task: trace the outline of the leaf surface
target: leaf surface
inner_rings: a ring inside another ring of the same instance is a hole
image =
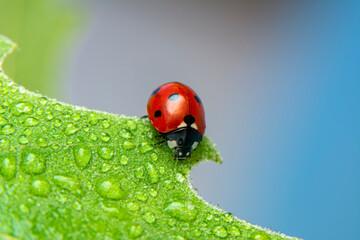
[[[89,110],[82,107],[68,105],[26,90],[12,81],[0,69],[0,239],[11,239],[221,239],[255,239],[260,240],[293,238],[263,229],[245,222],[207,203],[195,194],[188,179],[191,168],[200,161],[209,160],[221,163],[221,157],[210,139],[206,137],[193,153],[193,158],[182,161],[174,161],[172,151],[164,144],[155,146],[157,133],[148,120]],[[6,37],[0,36],[0,62],[15,48],[14,44]]]

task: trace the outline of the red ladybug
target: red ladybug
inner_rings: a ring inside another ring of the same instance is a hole
[[[184,159],[191,156],[191,152],[195,149],[202,139],[205,131],[205,117],[203,105],[197,94],[189,87],[181,83],[176,82],[172,82],[162,85],[153,91],[148,101],[147,108],[148,116],[152,124],[162,135],[170,148],[174,150],[175,157],[179,159]]]

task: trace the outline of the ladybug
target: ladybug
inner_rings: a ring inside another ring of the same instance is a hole
[[[175,158],[180,159],[185,159],[191,156],[192,151],[196,148],[201,141],[205,131],[205,115],[203,105],[199,97],[190,87],[178,82],[172,82],[161,85],[153,91],[148,101],[147,106],[148,117],[156,130],[158,130],[161,135],[165,140],[170,148],[174,150]]]

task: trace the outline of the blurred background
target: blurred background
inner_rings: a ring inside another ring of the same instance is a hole
[[[360,2],[354,1],[228,1],[185,0],[181,1],[141,0],[66,1],[62,0],[0,0],[0,32],[19,44],[19,49],[8,58],[3,67],[9,76],[29,89],[69,103],[118,114],[143,116],[146,112],[146,103],[150,94],[158,85],[171,81],[179,81],[189,85],[199,94],[205,106],[207,126],[206,133],[217,144],[225,162],[221,165],[210,162],[201,163],[191,172],[192,184],[207,201],[251,223],[305,239],[360,239],[358,232],[360,219]]]

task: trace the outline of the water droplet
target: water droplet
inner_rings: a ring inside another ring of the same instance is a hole
[[[32,128],[27,128],[23,130],[24,135],[29,136],[33,135],[32,134]]]
[[[6,118],[5,120],[5,118],[0,116],[0,125],[3,125],[7,123],[8,122]]]
[[[175,185],[175,183],[173,181],[169,180],[168,180],[164,182],[165,186],[165,188],[169,190],[174,189]]]
[[[158,159],[158,155],[155,153],[151,153],[151,155],[150,156],[153,161],[156,161]]]
[[[213,231],[216,236],[223,238],[225,238],[228,234],[226,230],[223,226],[216,226]]]
[[[25,214],[29,214],[30,210],[29,209],[25,204],[21,204],[19,207],[20,212],[21,212]]]
[[[23,114],[31,114],[33,110],[33,105],[27,102],[20,102],[18,103],[17,103],[12,106],[10,111],[11,111],[13,115],[18,116],[22,115]]]
[[[99,147],[98,147],[97,151],[99,156],[104,159],[107,160],[109,160],[113,158],[114,156],[114,149],[110,147],[101,146]]]
[[[98,119],[96,114],[92,113],[89,115],[89,121],[90,125],[94,125],[93,126],[97,124],[98,123]]]
[[[0,172],[6,180],[10,180],[14,178],[15,177],[16,169],[16,157],[13,155],[8,154],[0,157]]]
[[[164,174],[165,173],[165,169],[162,165],[160,168],[159,166],[159,170],[160,174]]]
[[[238,227],[237,227],[233,225],[232,227],[231,225],[228,232],[232,235],[235,236],[239,236],[241,233]]]
[[[139,204],[135,202],[130,202],[127,204],[127,208],[132,211],[138,211],[140,208]]]
[[[45,170],[45,161],[39,154],[29,153],[23,152],[21,155],[21,168],[25,173],[30,174],[40,174],[44,172]]]
[[[141,201],[145,202],[147,200],[147,196],[141,192],[136,192],[135,194],[135,198]]]
[[[0,139],[0,148],[4,148],[8,146],[9,142],[9,140],[5,138],[1,138],[3,139]]]
[[[3,126],[2,129],[3,134],[8,135],[14,133],[16,129],[15,128],[12,124],[7,124]]]
[[[107,180],[105,180],[100,182],[97,187],[97,191],[102,197],[114,200],[118,200],[124,198],[125,194],[123,190],[121,189],[120,184],[120,183],[115,180],[111,179]]]
[[[68,124],[70,125],[67,125],[64,131],[65,134],[67,135],[71,135],[77,132],[79,129],[78,127],[72,124]]]
[[[135,130],[137,126],[135,122],[136,121],[134,121],[130,119],[129,119],[127,123],[127,125],[131,130]]]
[[[42,108],[36,108],[35,111],[36,114],[40,116],[42,116],[44,111]]]
[[[111,169],[111,165],[106,163],[105,163],[101,165],[101,170],[99,170],[103,173],[107,172]]]
[[[66,196],[63,195],[63,194],[59,194],[55,196],[55,200],[58,201],[58,202],[63,204],[66,203],[67,199]]]
[[[196,238],[197,237],[201,236],[201,231],[199,229],[195,229],[193,230],[193,234]]]
[[[181,183],[185,181],[186,180],[184,176],[180,173],[177,173],[176,176],[176,180]]]
[[[165,213],[179,220],[186,221],[193,221],[195,218],[197,214],[197,212],[194,206],[187,202],[182,203],[180,202],[174,202],[170,204],[165,208]]]
[[[59,149],[59,145],[55,143],[53,143],[53,145],[52,143],[50,147],[54,150],[55,150]]]
[[[110,127],[110,122],[106,119],[102,121],[102,125],[104,129],[105,127],[105,129]]]
[[[74,210],[80,211],[82,208],[82,204],[78,201],[73,201],[75,202],[71,202],[71,205]]]
[[[144,171],[142,167],[138,168],[135,170],[135,176],[138,178],[142,178]]]
[[[36,144],[40,147],[46,147],[47,146],[47,142],[46,139],[45,139],[41,137],[40,137],[36,139]]]
[[[150,180],[151,183],[156,183],[160,180],[159,179],[156,169],[153,166],[152,164],[148,163],[147,168],[147,170]]]
[[[120,163],[124,165],[126,165],[127,164],[129,159],[128,158],[126,155],[122,155],[120,159]]]
[[[109,134],[107,133],[101,133],[100,136],[101,140],[105,142],[111,141],[110,140],[111,138]]]
[[[140,151],[141,153],[145,153],[153,149],[153,147],[148,143],[142,143],[140,146]]]
[[[18,138],[18,142],[23,145],[24,145],[28,144],[29,140],[26,136],[22,135],[21,134]]]
[[[81,169],[84,169],[88,164],[91,158],[92,154],[91,148],[88,147],[84,145],[78,145],[80,146],[75,146],[73,149],[73,153],[76,165]]]
[[[98,140],[97,139],[97,136],[93,133],[90,134],[90,139],[94,141]]]
[[[28,117],[30,118],[26,118],[24,122],[25,125],[28,126],[35,126],[39,124],[39,120],[38,119],[33,117]]]
[[[45,111],[45,116],[47,120],[52,120],[54,118],[54,114],[53,116],[52,112],[48,111],[46,113]]]
[[[143,217],[144,220],[149,223],[153,223],[156,219],[155,215],[153,213],[149,212],[148,212],[144,214]]]
[[[130,231],[129,233],[131,237],[135,238],[139,237],[142,233],[143,232],[143,228],[139,225],[133,225],[130,227]]]
[[[46,196],[51,192],[51,188],[49,183],[45,180],[36,180],[32,182],[30,190],[32,194],[36,195],[37,196],[45,197]]]
[[[53,126],[57,128],[58,127],[62,126],[62,124],[63,124],[61,120],[57,119],[54,119],[53,122]],[[67,135],[69,135],[68,133]]]
[[[81,116],[77,113],[73,113],[71,116],[71,120],[75,121],[75,122],[79,120],[80,120]]]
[[[135,148],[135,145],[133,143],[126,141],[125,143],[124,141],[123,148],[129,150],[130,150]]]
[[[81,188],[79,180],[76,179],[71,177],[63,176],[59,175],[55,175],[53,178],[54,183],[60,187],[60,188],[65,189],[79,196],[82,195],[83,192]]]
[[[151,188],[149,192],[151,196],[156,197],[157,195],[157,191],[155,189]]]
[[[131,132],[125,129],[124,129],[120,131],[120,136],[123,138],[127,139],[132,138],[132,134],[130,133]]]
[[[179,235],[177,236],[173,239],[180,240],[187,240],[185,238]]]
[[[268,236],[268,234],[264,232],[259,230],[255,230],[250,236],[250,239],[255,240],[268,240],[272,239]]]
[[[233,221],[233,217],[231,213],[227,212],[229,213],[224,213],[226,214],[222,215],[222,217],[225,222],[229,222],[229,223]]]
[[[40,104],[45,105],[47,104],[48,100],[46,97],[40,97],[38,100]]]

